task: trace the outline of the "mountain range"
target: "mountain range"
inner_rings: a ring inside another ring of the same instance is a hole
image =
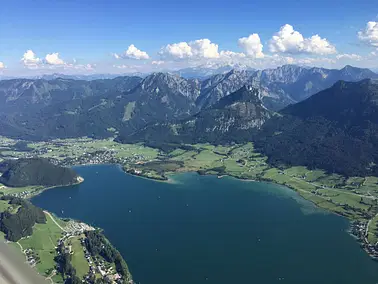
[[[287,156],[277,153],[280,147],[274,143],[283,143],[273,134],[282,132],[289,133],[290,128],[279,129],[299,124],[299,117],[286,113],[310,100],[319,96],[311,96],[330,87],[341,80],[353,82],[368,78],[378,78],[378,75],[369,70],[347,66],[339,70],[319,68],[306,68],[293,65],[285,65],[274,69],[258,70],[248,70],[236,69],[204,79],[187,79],[171,73],[154,73],[144,78],[133,76],[119,77],[112,79],[100,79],[91,81],[56,78],[52,80],[36,79],[16,79],[0,81],[0,135],[31,140],[88,136],[98,138],[118,136],[118,141],[143,141],[152,140],[186,142],[204,142],[221,143],[254,140],[259,149],[270,157],[272,164],[280,162],[316,166],[317,162],[294,160],[298,155]],[[318,108],[328,109],[332,96],[322,95],[322,104],[318,103]],[[293,133],[285,137],[285,143],[295,136],[297,129],[292,128]],[[339,169],[324,165],[329,170],[342,171]],[[281,121],[288,121],[287,125]],[[356,135],[348,133],[344,135]]]

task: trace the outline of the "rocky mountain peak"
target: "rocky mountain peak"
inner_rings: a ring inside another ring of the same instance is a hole
[[[167,73],[157,72],[159,73],[154,73],[146,77],[141,83],[141,89],[147,92],[159,94],[160,93],[176,93],[195,100],[199,96],[200,92],[200,82],[196,79],[187,79],[183,78],[176,74],[171,73]]]
[[[232,105],[236,103],[247,103],[245,102],[257,104],[263,105],[262,104],[260,97],[260,92],[257,88],[247,85],[245,85],[235,92],[227,96],[222,98],[219,102],[213,105],[212,108],[223,108]]]

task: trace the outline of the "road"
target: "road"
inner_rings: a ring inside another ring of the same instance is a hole
[[[44,211],[44,213],[48,215],[51,219],[62,231],[66,232],[66,230],[58,224],[51,214],[47,211]]]

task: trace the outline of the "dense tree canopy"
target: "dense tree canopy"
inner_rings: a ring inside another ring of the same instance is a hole
[[[12,204],[20,205],[20,207],[17,212],[18,213],[12,214],[9,212],[4,212],[0,213],[0,230],[5,233],[7,239],[11,241],[17,241],[24,237],[32,235],[33,231],[33,227],[35,223],[46,223],[46,217],[43,211],[39,208],[33,205],[29,202],[25,200],[19,198],[13,197],[8,197],[6,196],[1,198],[4,200],[9,200],[9,203]]]
[[[58,166],[51,163],[46,159],[42,158],[31,158],[29,159],[8,160],[0,164],[0,169],[3,173],[0,178],[0,182],[8,186],[15,187],[21,187],[35,185],[51,186],[64,185],[68,185],[76,182],[78,176],[72,169]]]

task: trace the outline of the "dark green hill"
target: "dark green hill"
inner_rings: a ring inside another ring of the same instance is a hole
[[[23,237],[31,236],[33,233],[33,226],[37,223],[43,224],[46,223],[46,217],[42,209],[35,206],[28,201],[24,199],[8,196],[2,196],[0,200],[5,201],[14,206],[19,206],[16,213],[12,214],[12,213],[8,211],[0,212],[0,231],[4,232],[7,240],[15,242],[19,241]]]
[[[256,141],[257,148],[268,156],[271,163],[277,165],[283,164],[290,165],[303,165],[313,168],[319,168],[349,176],[358,175],[378,175],[378,86],[377,81],[367,79],[359,82],[349,82],[339,81],[330,88],[319,93],[300,103],[288,107],[281,111],[282,116],[273,118],[265,124]]]
[[[58,166],[51,163],[46,159],[40,158],[33,158],[29,159],[8,160],[0,164],[0,170],[2,174],[0,178],[0,183],[13,187],[20,187],[36,185],[49,186],[67,185],[77,183],[79,180],[79,176],[71,169]]]

